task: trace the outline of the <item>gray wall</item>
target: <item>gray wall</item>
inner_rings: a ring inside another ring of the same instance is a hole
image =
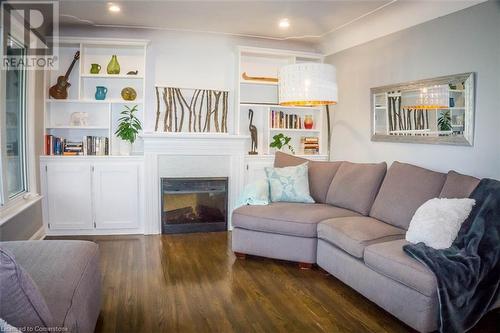
[[[332,150],[333,159],[366,162],[386,161],[391,164],[394,160],[408,162],[441,171],[452,169],[481,177],[491,177],[500,179],[500,2],[490,1],[346,50],[329,56],[326,61],[337,66],[339,90],[339,103],[333,107],[334,119]],[[454,147],[453,146],[370,142],[370,88],[379,86],[464,72],[476,72],[476,97],[475,142],[473,147]]]

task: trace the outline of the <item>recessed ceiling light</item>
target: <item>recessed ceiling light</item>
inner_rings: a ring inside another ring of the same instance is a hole
[[[279,21],[279,27],[283,29],[285,29],[289,27],[290,25],[290,23],[288,19],[286,18],[284,18]]]
[[[109,3],[108,6],[108,10],[111,12],[120,12],[121,10],[121,9],[118,5],[111,3]]]

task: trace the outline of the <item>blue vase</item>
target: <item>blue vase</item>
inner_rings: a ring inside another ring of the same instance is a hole
[[[108,91],[106,87],[102,86],[97,86],[96,88],[95,99],[98,100],[105,100],[107,92]]]

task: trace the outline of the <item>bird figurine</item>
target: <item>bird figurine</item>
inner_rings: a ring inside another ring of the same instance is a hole
[[[249,130],[251,138],[251,150],[247,153],[250,155],[256,155],[259,153],[257,152],[258,142],[257,128],[253,123],[253,119],[254,111],[250,108],[248,113],[249,117]]]

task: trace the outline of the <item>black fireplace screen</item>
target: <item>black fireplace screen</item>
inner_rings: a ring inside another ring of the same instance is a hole
[[[162,233],[169,233],[198,232],[217,231],[227,230],[227,189],[228,183],[227,178],[161,178],[162,194]]]

